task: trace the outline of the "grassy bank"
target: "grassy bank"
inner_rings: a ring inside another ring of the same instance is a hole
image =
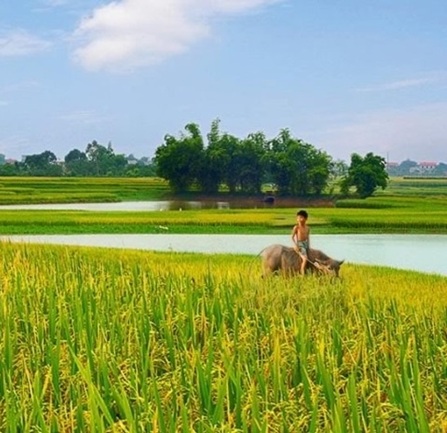
[[[344,265],[342,281],[332,284],[322,278],[260,280],[260,264],[251,256],[126,252],[111,250],[0,244],[1,263],[0,318],[0,431],[181,432],[268,432],[444,432],[447,421],[445,330],[447,326],[446,278],[381,268]]]
[[[151,212],[100,212],[78,211],[0,211],[0,234],[65,234],[88,233],[161,233],[216,234],[222,233],[271,234],[288,234],[296,221],[296,209],[256,209],[226,210],[198,210]],[[341,208],[308,208],[310,216],[309,223],[312,227],[312,233],[317,234],[344,233],[430,233],[447,234],[446,210],[441,203],[438,208],[434,206],[426,208],[416,203],[415,207],[380,209]]]

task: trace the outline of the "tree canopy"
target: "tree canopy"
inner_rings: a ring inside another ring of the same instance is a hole
[[[328,154],[301,140],[292,137],[289,130],[283,129],[280,134],[269,143],[269,151],[268,156],[270,165],[271,177],[276,184],[280,193],[287,194],[298,195],[321,194],[328,181],[332,165],[332,159]]]
[[[342,191],[346,194],[351,186],[355,187],[358,194],[361,198],[371,197],[378,187],[385,189],[388,183],[388,175],[386,169],[386,162],[384,158],[370,152],[364,158],[356,153],[351,155],[351,163],[348,169],[348,174],[342,179]]]
[[[68,152],[63,161],[58,161],[54,153],[47,150],[39,154],[27,155],[22,162],[8,163],[3,159],[2,164],[0,164],[0,175],[9,176],[120,176],[155,176],[155,169],[153,163],[146,158],[138,161],[132,156],[132,164],[128,162],[130,158],[122,154],[116,154],[113,149],[111,143],[106,146],[99,144],[95,139],[90,143],[88,143],[84,152],[78,149],[73,149]]]
[[[185,126],[186,134],[182,132],[178,138],[167,134],[163,144],[157,148],[154,160],[157,167],[157,174],[166,179],[176,192],[184,192],[193,187],[201,191],[209,193],[217,192],[222,186],[232,193],[256,194],[261,192],[262,184],[268,180],[276,185],[280,194],[302,195],[321,194],[327,184],[332,168],[332,159],[328,154],[301,140],[292,137],[289,130],[282,130],[279,135],[272,140],[267,140],[262,132],[251,133],[242,139],[220,131],[218,118],[212,124],[206,140],[204,140],[197,125],[189,124]]]

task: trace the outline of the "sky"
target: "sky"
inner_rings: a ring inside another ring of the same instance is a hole
[[[61,160],[74,148],[83,151],[94,140],[106,147],[110,142],[116,154],[153,157],[167,134],[179,136],[187,123],[198,123],[205,138],[213,120],[220,119],[220,130],[240,138],[261,130],[270,140],[286,128],[296,137],[326,152],[335,159],[349,162],[351,155],[372,152],[394,162],[406,160],[447,162],[447,0],[114,0],[0,0],[0,154],[16,159],[50,150]]]

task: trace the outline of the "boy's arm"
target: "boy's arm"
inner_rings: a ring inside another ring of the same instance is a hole
[[[297,243],[295,239],[296,239],[297,231],[297,226],[294,226],[292,230],[292,234],[291,237],[294,244],[296,244]]]

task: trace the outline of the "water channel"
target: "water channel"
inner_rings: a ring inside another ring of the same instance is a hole
[[[309,202],[285,198],[276,198],[273,203],[258,198],[233,199],[230,201],[206,200],[195,201],[189,200],[138,201],[130,201],[110,203],[73,203],[45,204],[0,205],[0,210],[34,210],[99,211],[150,211],[202,209],[246,209],[281,208],[293,208],[299,206],[305,207]]]
[[[347,262],[374,265],[378,265],[443,275],[447,276],[447,235],[312,235],[312,247],[323,250],[328,255],[339,260],[343,259]],[[180,252],[221,253],[250,254],[257,255],[262,249],[271,244],[276,243],[291,245],[290,236],[286,235],[184,235],[162,234],[151,235],[139,234],[127,234],[119,235],[96,234],[92,235],[26,235],[0,236],[0,241],[88,246],[131,249]]]

